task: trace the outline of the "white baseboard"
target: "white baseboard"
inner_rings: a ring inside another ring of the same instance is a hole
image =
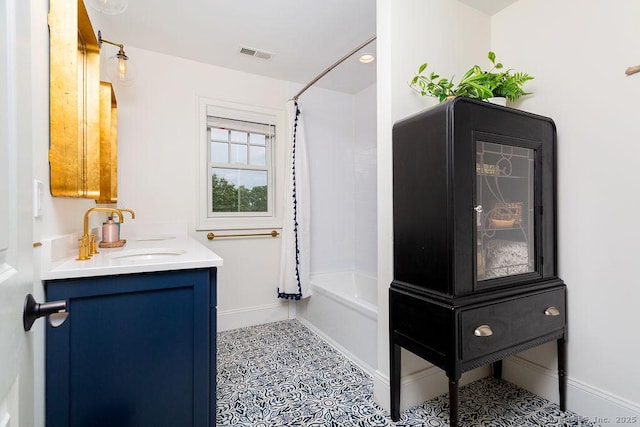
[[[448,379],[443,370],[431,365],[430,367],[402,378],[400,392],[400,411],[402,412],[433,398],[448,392]],[[374,400],[385,410],[390,411],[390,388],[389,377],[378,371],[373,374],[374,388]],[[488,365],[470,371],[463,374],[459,383],[461,386],[490,375],[490,366]]]
[[[625,399],[570,377],[567,381],[567,409],[580,415],[597,424],[631,424],[640,423],[640,404]],[[538,365],[518,356],[514,356],[504,360],[503,366],[503,378],[508,381],[557,404],[559,397],[557,372]]]
[[[245,327],[285,320],[289,318],[289,301],[283,301],[273,304],[249,307],[232,310],[218,311],[217,316],[217,332]]]

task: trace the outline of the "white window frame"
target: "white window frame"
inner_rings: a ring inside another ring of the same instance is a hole
[[[225,212],[221,211],[217,212],[208,211],[208,216],[214,218],[237,217],[245,216],[248,217],[258,217],[256,216],[268,217],[273,216],[274,203],[273,186],[273,181],[274,177],[273,168],[274,161],[273,156],[273,147],[275,144],[275,123],[260,123],[232,120],[227,117],[221,117],[212,115],[213,111],[208,108],[208,122],[207,126],[208,130],[214,127],[227,130],[238,131],[245,134],[264,134],[266,138],[264,146],[265,152],[265,161],[264,165],[259,165],[255,164],[250,161],[251,152],[248,148],[252,145],[249,139],[242,145],[246,145],[247,149],[246,156],[250,163],[235,163],[231,162],[231,152],[228,151],[229,161],[225,162],[216,162],[212,160],[212,155],[210,150],[211,144],[214,140],[211,134],[208,134],[209,147],[208,164],[208,171],[214,168],[221,169],[267,172],[267,211],[253,212],[240,211],[236,212],[230,211]],[[208,184],[208,188],[212,188],[212,173],[207,173]],[[209,209],[212,202],[209,198],[212,192],[208,191],[207,196],[208,200],[207,205]],[[235,144],[227,139],[226,142],[228,150]]]
[[[284,111],[276,109],[234,103],[206,98],[199,98],[198,143],[197,157],[198,171],[197,175],[198,201],[196,224],[196,230],[268,229],[282,228],[282,197],[284,161],[285,133]],[[207,130],[209,116],[227,119],[275,125],[275,137],[271,142],[270,156],[271,168],[268,185],[269,201],[269,212],[246,212],[210,213],[209,196],[211,190],[210,155],[210,143]]]

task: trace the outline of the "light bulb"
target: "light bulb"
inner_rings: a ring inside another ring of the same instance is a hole
[[[100,12],[109,15],[115,15],[123,13],[127,9],[128,5],[128,0],[89,0],[89,5]]]
[[[118,78],[120,81],[124,81],[126,77],[127,71],[127,59],[123,58],[118,55],[117,66]]]
[[[131,59],[122,53],[117,53],[117,54],[108,58],[106,70],[111,82],[121,85],[126,86],[130,85],[135,80],[136,68],[134,63],[132,63]]]

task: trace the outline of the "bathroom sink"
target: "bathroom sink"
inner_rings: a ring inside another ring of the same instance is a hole
[[[223,266],[222,259],[208,248],[196,240],[185,235],[172,235],[168,232],[151,230],[147,233],[126,236],[126,246],[119,248],[100,248],[99,252],[86,260],[78,260],[78,247],[68,250],[68,255],[50,264],[42,273],[43,280],[51,280],[142,273],[206,268]],[[76,239],[65,237],[64,244],[75,245]],[[52,250],[49,245],[46,250]],[[140,241],[136,238],[145,239]]]
[[[159,258],[172,257],[185,254],[187,251],[182,249],[172,248],[141,248],[122,251],[108,255],[109,258],[116,260],[151,260]]]

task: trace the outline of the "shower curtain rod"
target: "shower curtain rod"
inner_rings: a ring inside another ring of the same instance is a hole
[[[292,100],[296,101],[304,92],[324,76],[351,56],[378,38],[375,35],[370,38],[344,56],[335,63],[326,69],[322,72],[316,77],[312,80],[295,95]]]

